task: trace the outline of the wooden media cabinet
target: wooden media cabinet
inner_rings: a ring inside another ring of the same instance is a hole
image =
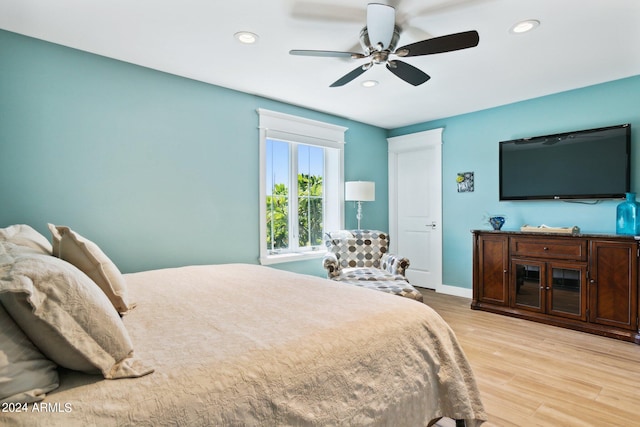
[[[582,234],[573,235],[533,232],[473,230],[473,296],[471,308],[502,314],[633,342],[640,344],[638,309],[640,304],[638,277],[640,246],[633,236]]]

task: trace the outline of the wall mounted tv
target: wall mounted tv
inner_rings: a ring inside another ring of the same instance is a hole
[[[558,199],[601,199],[624,198],[624,193],[630,191],[630,166],[631,128],[629,124],[499,142],[499,200]]]

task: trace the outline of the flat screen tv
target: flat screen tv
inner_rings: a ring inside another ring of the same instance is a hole
[[[630,124],[615,126],[499,142],[499,196],[502,201],[512,200],[545,199],[605,199],[624,198],[624,193],[630,191],[630,166],[631,128]]]

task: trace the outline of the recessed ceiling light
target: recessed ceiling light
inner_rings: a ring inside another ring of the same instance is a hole
[[[361,82],[362,86],[369,88],[369,87],[373,87],[379,84],[379,82],[375,80],[366,80],[366,81]]]
[[[540,21],[533,19],[528,20],[524,20],[517,23],[511,27],[509,31],[514,34],[520,34],[528,32],[534,29],[540,25]]]
[[[246,31],[241,31],[236,33],[235,32],[234,36],[237,40],[244,44],[251,44],[256,43],[258,39],[258,35],[254,33]]]

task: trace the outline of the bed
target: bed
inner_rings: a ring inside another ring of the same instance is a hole
[[[126,354],[125,378],[105,379],[114,369],[99,369],[97,374],[60,367],[64,360],[55,361],[58,387],[31,395],[30,403],[3,404],[0,420],[4,425],[55,426],[95,425],[100,426],[148,425],[215,426],[367,426],[428,426],[442,417],[465,420],[467,426],[480,425],[486,418],[471,368],[451,329],[431,308],[416,301],[315,277],[249,264],[224,264],[170,268],[122,275],[128,306],[120,320],[133,348]],[[0,267],[4,277],[19,270],[20,257],[5,238],[4,262],[0,245]],[[0,300],[8,313],[11,302],[1,297],[13,294],[6,282],[0,290]],[[28,253],[27,257],[52,257],[45,253]],[[112,366],[121,366],[121,359]]]

